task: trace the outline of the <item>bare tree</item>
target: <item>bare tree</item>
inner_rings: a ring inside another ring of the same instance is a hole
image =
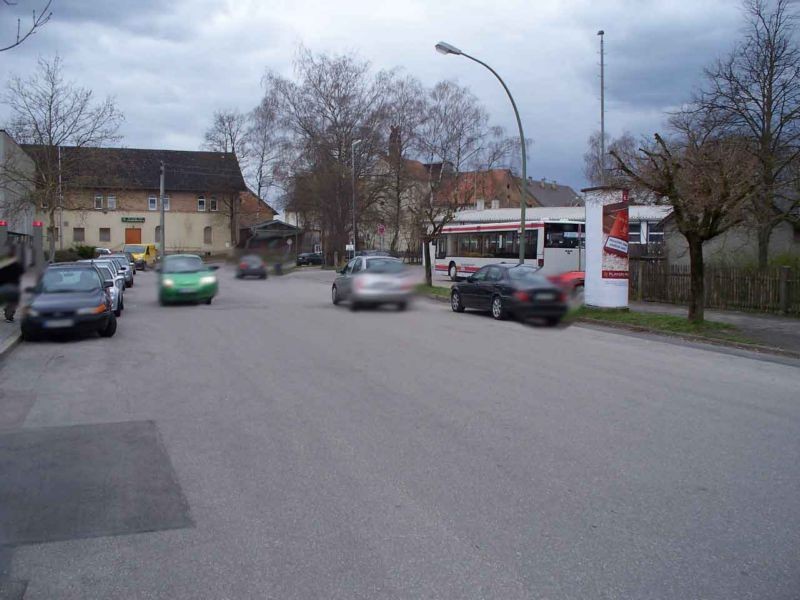
[[[676,228],[687,239],[690,259],[690,283],[689,321],[702,322],[704,318],[704,294],[705,290],[703,244],[740,223],[743,218],[743,206],[754,190],[753,163],[743,139],[725,135],[718,123],[696,111],[676,114],[671,121],[672,136],[667,139],[656,133],[653,141],[645,144],[636,152],[611,149],[610,155],[614,158],[622,176],[628,178],[631,186],[646,190],[654,196],[656,202],[672,205]]]
[[[230,153],[235,156],[242,171],[246,170],[247,160],[249,156],[248,116],[235,109],[215,110],[211,126],[205,131],[203,147],[208,150],[224,153]],[[235,248],[239,240],[239,220],[241,200],[237,194],[225,194],[220,199],[220,212],[227,218],[229,225],[231,246]]]
[[[391,236],[390,251],[397,252],[401,231],[409,228],[412,224],[408,222],[408,206],[415,202],[414,193],[419,182],[416,175],[410,171],[413,163],[409,162],[416,146],[420,127],[426,118],[425,101],[425,92],[420,82],[411,75],[393,80],[389,87],[388,122],[390,129],[386,159],[387,170],[386,177],[386,191],[382,208],[382,220],[388,224]]]
[[[281,168],[285,162],[285,154],[287,150],[287,143],[279,126],[279,117],[280,103],[273,90],[268,89],[262,101],[249,115],[249,125],[246,135],[249,159],[245,177],[251,184],[259,198],[266,200],[270,189],[279,184],[281,177]]]
[[[376,186],[366,184],[376,171],[381,151],[385,148],[387,91],[390,75],[383,72],[372,75],[369,63],[348,55],[314,55],[302,47],[295,62],[295,81],[274,75],[267,75],[268,89],[273,90],[279,100],[281,126],[287,131],[293,156],[290,169],[294,176],[303,178],[302,186],[295,183],[291,189],[304,191],[290,196],[288,209],[310,215],[319,224],[327,262],[331,263],[335,250],[343,256],[349,232],[353,239],[358,239],[358,223],[381,197]],[[356,180],[356,228],[352,226],[353,180]]]
[[[444,81],[436,84],[427,95],[427,118],[420,128],[418,139],[419,152],[426,164],[428,177],[426,197],[412,208],[423,249],[426,283],[431,286],[432,278],[430,243],[439,237],[443,228],[453,220],[457,212],[471,203],[472,197],[457,187],[459,172],[474,164],[482,152],[487,134],[488,115],[485,109],[468,89],[450,81]]]
[[[17,18],[17,28],[15,40],[7,46],[0,48],[0,53],[14,48],[22,44],[26,39],[32,35],[49,21],[52,15],[52,11],[50,11],[50,6],[53,0],[48,0],[37,16],[37,11],[33,9],[30,25],[27,29],[22,30],[22,20]],[[5,7],[15,6],[17,3],[10,0],[2,0]]]
[[[749,138],[748,149],[758,162],[759,186],[748,202],[748,215],[757,232],[759,267],[767,267],[770,235],[777,224],[792,217],[800,206],[800,198],[795,193],[797,170],[793,167],[800,159],[800,54],[796,34],[797,15],[791,9],[792,0],[746,0],[744,4],[746,15],[746,34],[729,55],[706,70],[707,85],[697,98],[701,110],[714,112],[730,134]]]
[[[3,99],[10,111],[10,120],[7,126],[9,132],[19,143],[30,145],[30,153],[36,166],[32,181],[30,173],[3,164],[3,176],[10,180],[28,184],[35,190],[32,200],[47,214],[50,257],[55,255],[56,210],[63,204],[64,188],[78,171],[77,152],[69,152],[70,147],[85,149],[100,147],[120,140],[118,130],[123,118],[111,97],[95,103],[92,91],[63,80],[61,59],[57,55],[53,60],[39,59],[37,71],[26,79],[16,76],[10,79]],[[82,161],[90,160],[91,152],[85,151],[80,153]]]
[[[612,185],[616,184],[614,171],[610,166],[608,160],[602,161],[600,155],[601,148],[600,139],[600,132],[596,131],[590,137],[587,143],[588,147],[583,156],[584,165],[583,174],[590,186],[599,186],[605,184]],[[638,148],[638,144],[634,137],[628,132],[624,132],[620,137],[612,139],[606,134],[606,142],[605,146],[609,155],[613,152],[623,155],[629,155]],[[605,178],[603,171],[605,167]]]

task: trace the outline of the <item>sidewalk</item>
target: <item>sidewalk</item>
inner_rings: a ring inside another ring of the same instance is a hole
[[[19,340],[21,336],[20,327],[20,311],[18,307],[16,313],[14,323],[6,323],[3,317],[2,311],[0,309],[0,358],[10,351]],[[23,276],[20,283],[21,290],[29,286],[33,286],[36,282],[36,275],[32,270],[28,270]]]
[[[736,326],[743,335],[758,343],[800,353],[800,319],[764,314],[714,310],[705,309],[705,320],[730,324]],[[649,302],[630,302],[630,309],[634,311],[673,315],[686,317],[688,313],[688,308],[684,306]]]

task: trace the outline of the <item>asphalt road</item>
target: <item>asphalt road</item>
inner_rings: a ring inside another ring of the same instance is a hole
[[[237,281],[221,270],[221,293],[212,306],[158,307],[153,272],[138,274],[115,338],[19,345],[0,365],[0,402],[10,402],[0,442],[6,465],[27,464],[31,438],[46,452],[49,432],[57,431],[62,445],[74,434],[88,445],[74,460],[132,473],[129,479],[102,475],[102,494],[76,486],[90,501],[62,511],[69,525],[46,543],[15,542],[0,551],[0,571],[27,599],[471,598],[606,599],[800,599],[800,369],[794,365],[582,327],[554,330],[495,321],[481,314],[452,314],[447,305],[421,299],[406,313],[383,310],[353,313],[328,301],[331,273],[314,270],[262,281]],[[162,499],[177,512],[169,524],[158,519]],[[126,422],[124,443],[114,450],[114,431]],[[89,443],[102,430],[102,444]],[[0,487],[13,484],[0,473]],[[48,468],[39,457],[34,468]]]

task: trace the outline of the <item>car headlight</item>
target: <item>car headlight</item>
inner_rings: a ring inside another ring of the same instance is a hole
[[[106,309],[106,304],[101,304],[93,307],[88,307],[80,308],[75,312],[78,314],[84,315],[87,314],[99,314],[103,313]]]
[[[210,284],[216,283],[216,277],[214,276],[204,276],[200,278],[200,283],[201,285]]]
[[[38,317],[40,313],[36,310],[30,307],[28,307],[23,310],[23,314],[29,316],[34,317]]]
[[[162,279],[162,285],[165,287],[171,287],[174,285],[174,281],[172,279],[166,278],[164,279]]]

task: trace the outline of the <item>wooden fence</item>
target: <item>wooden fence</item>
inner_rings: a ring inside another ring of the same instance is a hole
[[[710,308],[770,312],[796,315],[800,316],[800,272],[787,267],[758,270],[730,267],[705,266],[705,307]],[[639,300],[681,304],[688,304],[690,289],[690,271],[688,265],[668,265],[661,261],[632,261],[630,267],[630,284],[629,291],[631,300]]]

